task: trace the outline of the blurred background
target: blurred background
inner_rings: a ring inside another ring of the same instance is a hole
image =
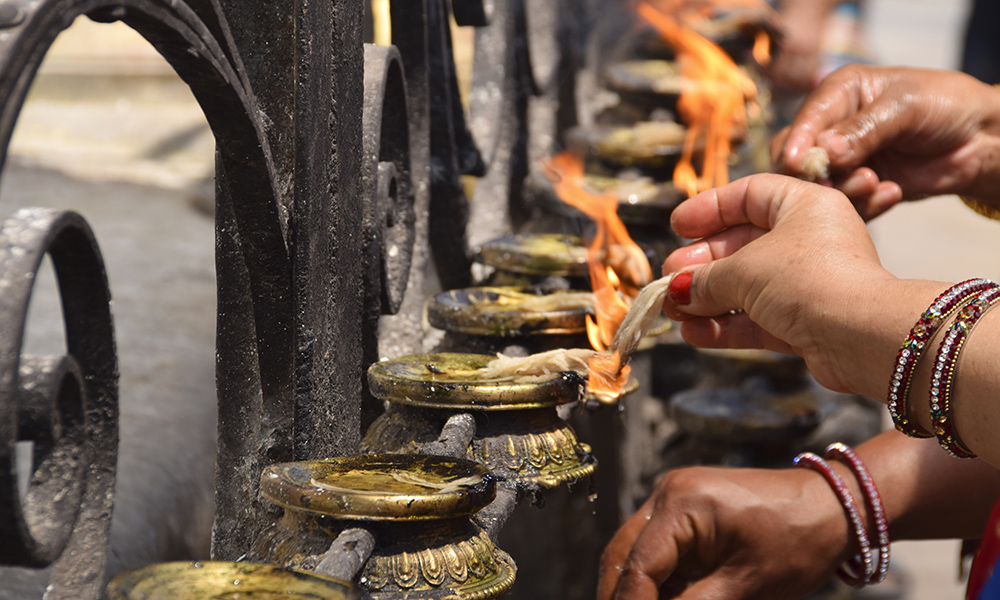
[[[121,437],[118,492],[112,535],[135,539],[134,548],[113,557],[113,571],[192,552],[207,556],[211,518],[215,419],[214,338],[215,319],[213,137],[189,90],[145,40],[121,24],[104,25],[81,19],[55,41],[19,121],[0,187],[0,216],[26,205],[73,208],[88,218],[104,251],[113,293],[121,376]],[[1000,278],[1000,224],[977,217],[952,196],[902,206],[870,225],[887,268],[900,276],[955,281],[974,276]],[[875,63],[956,69],[969,5],[964,1],[924,0],[873,0],[866,4],[867,43]],[[894,560],[913,600],[958,600],[964,587],[958,581],[958,542],[895,543]],[[59,307],[41,289],[29,324],[28,351],[41,352],[61,334],[50,324]],[[166,526],[180,542],[177,548],[157,548],[158,557],[147,557],[143,534]],[[471,64],[470,32],[455,32],[458,61]],[[173,497],[154,492],[150,480],[170,480]],[[0,597],[18,597],[13,590],[4,585]],[[879,596],[878,586],[867,597]]]

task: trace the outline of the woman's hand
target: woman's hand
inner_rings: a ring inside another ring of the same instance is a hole
[[[761,173],[697,195],[675,208],[671,225],[680,236],[698,240],[672,253],[663,264],[663,273],[685,272],[691,275],[675,277],[664,310],[672,319],[684,321],[681,331],[687,342],[700,347],[759,348],[801,355],[815,378],[829,389],[883,398],[897,348],[916,318],[947,285],[928,282],[898,280],[882,268],[867,228],[847,198],[840,191],[779,175]],[[681,288],[690,281],[687,298]]]
[[[735,600],[799,598],[829,580],[837,566],[858,550],[849,539],[849,526],[842,508],[827,482],[815,471],[804,469],[769,470],[698,467],[673,471],[664,476],[646,503],[619,529],[602,556],[599,590],[599,600],[653,600],[660,594],[685,600],[722,599]],[[1000,471],[981,460],[957,461],[942,452],[934,439],[911,439],[892,429],[855,448],[879,488],[892,539],[971,538],[980,534],[1000,491]],[[829,462],[850,489],[865,522],[871,522],[856,479],[841,462]]]
[[[795,175],[802,174],[804,152],[815,145],[828,152],[832,171],[837,174],[834,183],[857,204],[860,215],[867,219],[880,214],[901,200],[955,192],[1000,205],[1000,91],[962,73],[898,67],[882,68],[851,65],[830,74],[808,98],[792,124],[776,136],[772,143],[772,158],[782,171]]]
[[[802,469],[772,470],[705,468],[674,470],[662,478],[653,494],[621,528],[609,544],[602,558],[598,599],[654,600],[663,592],[680,599],[725,598],[729,600],[773,599],[796,599],[828,582],[838,564],[850,554],[847,523],[842,508],[824,480],[816,473]]]

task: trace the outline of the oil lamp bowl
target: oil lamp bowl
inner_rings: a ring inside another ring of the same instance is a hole
[[[228,562],[172,562],[152,565],[122,574],[110,583],[108,590],[110,600],[171,600],[179,598],[193,598],[211,600],[236,600],[244,598],[267,600],[353,600],[359,597],[355,587],[346,582],[309,573],[271,565]]]
[[[614,193],[618,200],[618,217],[626,224],[647,227],[659,224],[664,232],[669,232],[669,217],[675,207],[688,197],[686,191],[678,188],[670,181],[662,182],[630,169],[625,169],[606,174],[588,173],[583,176],[583,186],[586,191],[596,194]],[[548,180],[541,176],[533,177],[531,180],[533,199],[538,206],[548,214],[574,219],[587,219],[582,212],[561,200]]]
[[[537,288],[496,286],[460,289],[437,294],[428,305],[428,317],[432,326],[451,332],[471,335],[509,337],[520,337],[536,335],[572,335],[586,333],[585,315],[593,313],[593,298],[589,292],[562,290],[543,291]]]
[[[620,167],[634,167],[660,169],[672,169],[681,156],[686,128],[675,121],[641,121],[630,125],[599,124],[575,127],[567,133],[568,146],[588,157],[588,162],[595,161]]]
[[[470,516],[494,500],[496,493],[495,479],[486,466],[468,460],[410,454],[364,455],[272,465],[263,471],[261,482],[262,496],[285,509],[284,517],[260,534],[251,551],[252,559],[313,570],[333,541],[346,529],[363,526],[375,538],[375,547],[363,567],[358,583],[373,600],[428,600],[446,598],[485,600],[499,596],[512,586],[517,568],[510,556],[498,548]]]
[[[432,520],[472,514],[490,503],[496,495],[496,482],[487,467],[471,461],[442,457],[397,454],[393,455],[364,455],[276,464],[265,468],[261,477],[261,493],[268,500],[287,509],[344,519],[365,520]]]
[[[584,380],[573,372],[554,373],[551,379],[537,382],[517,383],[507,380],[486,380],[478,373],[496,357],[482,354],[440,353],[410,355],[374,363],[368,370],[369,389],[376,398],[396,403],[431,408],[490,411],[522,410],[532,408],[545,408],[578,401]]]
[[[792,394],[754,394],[738,388],[698,388],[676,394],[671,401],[671,413],[680,429],[690,434],[732,443],[761,443],[780,444],[803,439],[816,429],[824,418],[835,410],[836,402],[831,396],[808,389]]]
[[[772,16],[774,11],[749,8],[728,10],[691,26],[694,31],[717,45],[737,63],[743,63],[750,60],[750,55],[757,34],[763,31],[771,37],[773,46],[780,46],[782,34]],[[658,32],[650,29],[641,32],[624,42],[625,46],[619,53],[638,58],[654,58],[672,60],[676,55],[674,48],[665,42]]]
[[[570,235],[549,233],[537,234],[512,234],[484,243],[477,251],[476,260],[502,271],[538,276],[575,277],[588,277],[587,252],[579,237]]]
[[[606,69],[605,78],[608,87],[618,92],[629,94],[656,95],[662,100],[675,102],[684,89],[685,81],[676,62],[662,59],[647,59],[645,60],[628,60],[612,64]]]

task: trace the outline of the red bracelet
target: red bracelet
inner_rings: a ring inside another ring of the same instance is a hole
[[[965,343],[972,330],[986,311],[1000,300],[1000,288],[993,287],[982,292],[971,302],[961,309],[941,343],[936,355],[930,390],[930,409],[934,432],[941,446],[951,455],[960,458],[974,458],[976,455],[966,448],[958,438],[951,415],[951,395],[958,358]]]
[[[838,568],[837,574],[844,582],[853,587],[860,588],[865,586],[875,575],[875,569],[872,559],[872,549],[865,525],[855,501],[845,483],[826,461],[810,451],[797,455],[793,461],[795,465],[813,469],[823,476],[834,492],[841,504],[850,524],[853,529],[854,539],[861,553],[848,560],[846,564]],[[855,572],[849,571],[847,567]]]
[[[945,318],[961,306],[973,296],[986,289],[995,288],[996,284],[988,280],[979,278],[965,281],[951,287],[940,295],[921,316],[904,341],[898,353],[889,387],[887,403],[895,427],[908,436],[918,438],[930,438],[932,434],[925,433],[912,424],[909,418],[908,395],[911,382],[911,376],[921,358],[923,349]]]
[[[890,541],[887,520],[881,498],[868,469],[852,448],[839,442],[826,447],[825,458],[844,462],[851,469],[859,484],[865,496],[865,500],[874,525],[874,529],[878,539],[878,547],[879,557],[877,567],[873,575],[866,583],[871,584],[876,584],[883,581],[887,573],[890,557]]]

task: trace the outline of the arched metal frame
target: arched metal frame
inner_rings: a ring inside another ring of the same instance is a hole
[[[468,205],[459,175],[488,172],[467,126],[458,93],[448,20],[452,8],[461,25],[509,24],[508,0],[394,0],[391,5],[395,50],[378,50],[380,71],[370,87],[364,80],[363,2],[196,0],[23,0],[0,9],[0,166],[25,97],[41,62],[55,38],[80,15],[99,21],[122,21],[148,39],[192,89],[216,138],[217,377],[219,425],[213,557],[236,560],[274,516],[260,500],[258,479],[263,467],[274,462],[357,453],[360,436],[363,373],[382,345],[395,353],[417,350],[425,268],[432,257],[442,286],[455,287],[469,282]],[[51,597],[94,598],[104,569],[75,562],[66,578],[56,575]],[[408,265],[380,251],[379,277],[371,278],[371,247],[362,239],[373,225],[404,248],[414,240],[413,261]],[[76,378],[73,362],[45,363],[46,385],[70,391]],[[375,144],[364,144],[364,94],[377,95],[378,136]],[[85,538],[88,556],[103,566],[107,537],[94,530]],[[86,502],[79,521],[104,528],[111,506],[99,516],[89,515]],[[114,452],[117,433],[101,429],[99,452]],[[67,333],[79,343],[101,345],[97,333]],[[56,551],[39,549],[32,563],[48,563]],[[91,367],[70,350],[84,378]],[[516,118],[512,129],[524,133],[521,113],[505,113]],[[494,173],[507,168],[498,158],[490,166]],[[59,272],[60,278],[75,278],[71,269]],[[0,395],[0,411],[12,401]],[[107,303],[86,310],[107,311]]]
[[[226,0],[192,0],[188,3],[165,0],[45,0],[22,3],[0,31],[0,164],[28,89],[44,56],[56,36],[82,14],[99,21],[121,20],[146,38],[189,85],[217,138],[217,216],[219,453],[217,463],[217,517],[212,553],[223,558],[237,558],[270,517],[258,498],[258,478],[263,466],[275,461],[356,452],[359,437],[361,277],[360,245],[352,242],[360,227],[361,3],[343,2],[336,7],[306,2],[257,4],[258,12]],[[290,71],[293,86],[266,86],[263,82]],[[274,44],[257,43],[267,35],[274,36]],[[265,20],[272,28],[260,28],[255,20]]]

